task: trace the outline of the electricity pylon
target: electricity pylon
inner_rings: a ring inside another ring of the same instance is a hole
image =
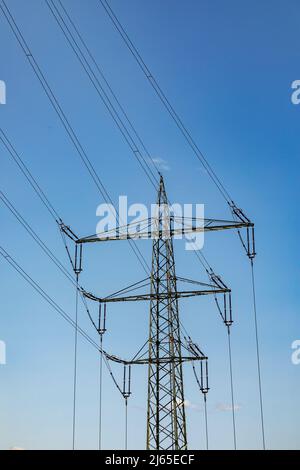
[[[153,240],[152,257],[151,290],[153,297],[150,302],[149,360],[148,386],[147,425],[147,449],[170,449],[183,450],[187,448],[186,422],[185,414],[181,345],[181,338],[177,292],[177,286],[173,245],[173,238],[162,235],[171,230],[171,223],[166,193],[163,179],[161,176],[158,194],[157,207],[157,227],[158,237]]]
[[[201,378],[197,381],[204,396],[208,391],[207,358],[196,344],[190,338],[184,343],[181,338],[181,324],[179,314],[178,299],[212,294],[216,297],[219,293],[224,296],[223,311],[218,307],[225,324],[229,327],[232,323],[230,290],[214,272],[209,272],[211,285],[176,276],[173,243],[174,236],[202,232],[246,228],[247,232],[247,247],[249,252],[254,249],[253,223],[242,217],[242,212],[236,214],[237,220],[231,221],[212,219],[191,219],[187,225],[182,218],[171,215],[163,179],[161,175],[159,184],[156,213],[152,218],[137,223],[138,228],[131,224],[79,239],[71,229],[62,223],[61,228],[64,233],[75,242],[74,268],[79,265],[81,271],[82,248],[83,244],[116,240],[153,238],[152,251],[152,267],[150,277],[106,297],[99,297],[80,288],[84,297],[98,303],[100,307],[105,304],[115,302],[150,301],[150,316],[149,337],[146,343],[146,351],[143,347],[132,360],[125,360],[105,353],[107,359],[124,365],[124,378],[126,374],[125,367],[137,364],[148,365],[147,433],[147,449],[164,450],[187,450],[187,438],[182,364],[186,362],[200,361]],[[179,290],[177,285],[178,281],[193,284],[193,290]],[[149,291],[145,293],[131,293],[136,290],[149,285]],[[131,393],[130,386],[125,391],[125,378],[124,381],[124,396],[126,402]],[[202,287],[195,290],[195,284]]]

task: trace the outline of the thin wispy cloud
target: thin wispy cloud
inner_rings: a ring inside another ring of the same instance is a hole
[[[224,412],[232,411],[233,409],[231,404],[223,403],[219,403],[216,405],[216,409],[219,411]],[[234,407],[234,411],[239,411],[241,409],[241,405],[237,404],[235,404]]]
[[[157,166],[159,170],[164,171],[170,171],[170,167],[167,161],[161,158],[157,157],[156,158],[152,158],[153,163]]]
[[[193,403],[188,400],[185,400],[184,405],[185,403],[185,407],[190,409],[193,410],[198,411],[202,411],[202,407],[200,405]]]
[[[186,409],[190,409],[196,411],[202,411],[203,408],[199,405],[192,402],[186,399],[184,401],[184,405]],[[182,406],[182,402],[181,404],[180,400],[177,400],[178,406]]]

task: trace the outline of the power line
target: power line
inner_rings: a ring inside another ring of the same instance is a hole
[[[16,261],[1,245],[0,247],[0,254],[4,260],[6,260],[11,266],[50,306],[74,329],[76,328],[76,324],[69,314],[66,313],[64,309],[57,304],[46,292]],[[98,344],[78,325],[77,328],[80,335],[95,349],[102,355],[106,366],[113,381],[116,387],[123,396],[122,391],[115,378],[113,374],[105,351],[100,349]]]
[[[196,382],[198,386],[200,391],[202,392],[204,404],[205,427],[205,438],[206,450],[209,450],[209,442],[208,423],[207,403],[207,395],[208,389],[204,391],[202,385],[201,386],[202,380],[203,380],[201,375],[201,383],[200,382],[196,372],[195,364],[192,361],[192,367]],[[191,341],[191,339],[189,336],[189,341]]]
[[[77,283],[76,289],[75,312],[75,325],[74,348],[74,372],[73,395],[73,422],[72,445],[72,449],[75,450],[76,427],[76,410],[77,388],[77,362],[78,340],[78,295],[79,291],[78,280],[78,273],[76,276],[76,285]]]
[[[253,259],[251,259],[251,273],[252,283],[253,305],[253,309],[255,329],[256,354],[257,362],[258,383],[259,389],[259,394],[260,412],[261,426],[262,438],[263,450],[266,450],[265,437],[264,417],[263,406],[262,383],[261,379],[260,350],[259,346],[258,327],[256,300],[255,281],[254,272]]]
[[[95,58],[75,23],[66,9],[61,0],[58,0],[58,2],[76,33],[79,39],[87,53],[100,75],[119,108],[140,144],[157,172],[159,172],[158,166],[157,166],[145,144],[141,138],[125,110],[116,94],[112,88]]]
[[[52,218],[56,221],[60,219],[60,217],[55,209],[42,189],[37,181],[33,176],[31,172],[22,159],[3,130],[4,129],[0,128],[0,139],[3,144],[27,180],[50,214]]]
[[[0,192],[0,198],[4,204],[28,233],[49,258],[56,266],[72,285],[78,288],[78,283],[73,278],[69,272],[59,260],[45,243],[37,234],[34,230],[15,207],[7,197],[1,190]],[[84,305],[91,320],[93,325],[97,332],[97,328],[90,315],[86,303],[86,301],[81,291],[80,290],[80,295]]]
[[[78,280],[75,281],[67,270],[48,247],[41,239],[4,194],[1,190],[0,192],[0,198],[4,204],[33,239],[40,247],[49,258],[69,281],[76,287],[76,307],[75,324],[72,320],[75,331],[75,341],[74,348],[75,352],[74,367],[75,371],[77,368],[77,337],[80,330],[78,326],[78,295],[79,293],[89,316],[91,318],[84,297],[79,289]],[[97,347],[101,354],[100,361],[103,362],[103,354],[102,343],[100,349],[94,341],[93,345]],[[73,410],[74,410],[76,399],[76,391],[75,389],[76,377],[74,373],[74,405]],[[75,423],[75,417],[73,417],[73,447],[74,445],[74,437],[75,433],[74,429]],[[112,374],[111,370],[106,360],[106,365],[108,368],[115,384],[117,384]],[[92,322],[96,330],[97,330],[96,325]]]
[[[71,125],[58,100],[54,94],[45,76],[41,70],[31,51],[14,18],[4,0],[1,0],[0,7],[15,37],[32,68],[62,124],[73,144],[80,158],[87,170],[99,191],[105,201],[109,201],[113,206],[113,202],[100,178]],[[139,249],[135,244],[133,240],[130,240],[130,247],[134,252],[146,273],[148,274],[149,270],[145,259]]]
[[[103,96],[100,92],[98,87],[100,87],[108,101],[110,105],[111,102],[89,64],[73,35],[55,5],[53,0],[50,0],[55,12],[52,8],[49,1],[45,0],[45,1],[70,46],[77,57],[103,102],[104,102]],[[60,0],[58,2],[75,31],[88,55],[92,61],[116,102],[129,125],[150,160],[153,164],[158,174],[159,174],[159,169],[151,157],[151,155],[145,144],[139,135],[133,124],[117,96],[116,95],[91,51],[84,39],[78,28],[75,24],[67,10]],[[196,256],[206,271],[212,271],[212,268],[203,254],[195,251]],[[130,142],[125,138],[131,149],[136,154],[142,155],[135,143],[133,148]],[[80,53],[82,61],[70,41],[66,33],[66,29]],[[122,130],[116,121],[107,103],[104,103],[117,125],[123,136],[124,136]],[[153,186],[154,184],[142,165],[141,166]],[[152,176],[154,176],[152,171],[148,164],[144,160]],[[114,107],[113,109],[121,121],[121,119]]]
[[[99,412],[98,433],[99,431],[98,438],[98,446],[99,450],[102,450],[102,408],[103,392],[102,394],[103,388],[103,366],[102,355],[100,359],[99,372]],[[100,348],[103,349],[103,336],[107,330],[106,325],[106,318],[107,314],[106,305],[99,304],[98,328],[98,332],[100,339]]]
[[[71,283],[77,287],[77,285],[72,277],[66,269],[60,262],[57,258],[40,238],[32,228],[4,194],[1,190],[0,192],[0,197],[2,201],[5,205],[16,218],[34,240],[51,260],[60,270],[67,278]],[[73,421],[73,446],[74,448],[75,432],[75,412],[74,410]],[[74,387],[74,406],[75,408],[76,396],[76,392]],[[76,339],[75,343],[77,343],[77,333],[75,328],[75,335]],[[186,333],[190,337],[183,325],[182,322],[180,322]],[[24,167],[24,162],[21,160],[19,154],[18,157]],[[76,383],[76,372],[74,375],[74,383]],[[77,370],[76,365],[76,358],[75,361],[75,371]],[[59,218],[57,211],[55,211],[58,218]],[[48,203],[51,204],[48,198],[47,199]],[[77,351],[77,347],[75,345],[75,351]],[[100,360],[102,364],[102,354]],[[32,174],[31,173],[31,178],[34,178]],[[24,168],[28,171],[27,167]],[[54,210],[56,209],[51,205]],[[42,191],[40,187],[38,188]],[[45,197],[45,193],[43,193]],[[77,313],[76,316],[77,319]],[[101,403],[101,397],[100,400]]]
[[[48,7],[64,35],[67,41],[80,63],[98,94],[130,148],[137,159],[142,158],[148,169],[148,173],[139,160],[139,162],[142,168],[151,184],[155,187],[156,179],[148,163],[143,157],[141,152],[138,148],[137,144],[131,136],[118,112],[113,106],[111,101],[103,88],[75,38],[52,0],[51,0],[51,7],[49,0],[45,0]],[[61,7],[80,40],[83,46],[105,83],[133,132],[136,137],[149,158],[158,174],[159,174],[159,169],[151,157],[151,155],[145,144],[139,135],[128,115],[119,100],[98,64],[91,51],[67,10],[63,5],[61,0],[58,0]],[[205,270],[212,269],[204,255],[195,251],[195,254]],[[150,172],[154,180],[149,175]],[[121,121],[122,126],[119,125]],[[68,33],[71,39],[68,37]]]
[[[228,192],[203,154],[180,117],[172,105],[150,70],[122,25],[120,21],[106,0],[99,0],[99,2],[102,6],[107,14],[129,50],[154,90],[160,100],[166,109],[187,142],[195,155],[204,167],[210,177],[226,201],[232,206],[233,202]]]
[[[49,248],[41,239],[20,213],[16,209],[4,193],[0,190],[0,198],[4,204],[33,239],[40,247],[49,258],[58,268],[62,273],[76,288],[76,292],[78,292],[78,284],[59,260]],[[34,190],[53,217],[56,222],[55,215],[60,221],[61,219],[58,213],[54,208],[50,201],[16,150],[12,145],[5,133],[0,128],[0,138],[14,160],[17,164]],[[101,342],[100,351],[101,355],[100,360],[102,369],[103,359],[111,377],[118,391],[122,394],[122,392],[112,372],[111,368],[103,351]],[[89,317],[96,331],[99,332],[91,316],[84,296],[80,290],[80,296]],[[75,322],[74,328],[78,330],[78,326]],[[5,143],[8,142],[9,146]]]
[[[102,400],[103,370],[103,363],[102,356],[100,357],[99,374],[99,426],[98,445],[98,449],[102,451]],[[100,334],[100,347],[102,350],[103,342],[103,336],[104,335]]]
[[[205,421],[205,436],[206,446],[206,450],[209,450],[209,442],[208,425],[207,407],[207,397],[205,393],[204,395],[204,403]]]
[[[8,253],[1,245],[0,248],[0,254],[13,268],[16,271],[25,279],[27,283],[31,285],[48,304],[68,323],[75,329],[75,323],[69,315],[50,297],[32,277],[28,275],[25,271]],[[99,348],[98,344],[78,325],[78,331],[81,336],[95,348],[96,348],[98,352],[102,353]]]
[[[263,442],[264,440],[264,434],[263,417],[262,402],[261,389],[260,370],[259,351],[258,354],[258,363],[259,381],[260,391],[261,409],[262,424],[263,438]],[[255,314],[256,330],[257,348],[258,351],[258,345],[257,330],[257,326],[256,311],[255,298],[255,294],[254,277],[253,280],[253,287],[254,305]],[[28,58],[32,57],[33,61],[35,61],[30,52],[30,55],[27,55],[25,50],[23,49],[29,61],[31,60]],[[253,262],[252,264],[252,278],[253,276]],[[103,5],[103,1],[102,0],[98,0],[102,3]],[[3,2],[3,3],[5,6],[7,8],[4,1]],[[217,179],[217,180],[220,184],[220,180]],[[48,5],[49,5],[49,2],[46,0]],[[3,8],[0,6],[2,10],[3,12]],[[216,176],[214,172],[213,173],[213,175]],[[61,4],[60,0],[59,1],[60,5]],[[14,21],[15,27],[16,25]],[[226,189],[223,187],[222,185],[223,189]],[[265,449],[265,445],[264,443],[264,447]],[[106,0],[105,3],[107,4]],[[208,164],[207,160],[206,163]],[[53,0],[52,3],[53,5]],[[51,8],[50,5],[49,7]],[[229,197],[228,193],[227,194]],[[148,78],[150,78],[149,76]],[[211,169],[211,167],[209,168]],[[227,202],[229,202],[228,200]],[[52,214],[53,216],[53,213]]]
[[[76,306],[75,329],[75,340],[74,363],[74,384],[73,419],[73,450],[75,447],[75,435],[76,413],[76,392],[77,370],[77,346],[78,324],[78,278],[77,278],[76,301]],[[127,446],[127,406],[126,407],[126,448]],[[24,219],[23,219],[19,217],[18,220],[22,222],[23,226],[25,226],[28,232],[28,224],[27,227],[24,223]],[[41,241],[36,237],[35,236],[36,234],[29,231],[30,234],[34,236],[36,240]],[[28,55],[27,55],[28,58],[32,56]],[[45,245],[42,247],[45,248]],[[127,401],[126,400],[126,405],[127,405]],[[39,292],[41,293],[40,289]],[[30,51],[29,54],[31,54]],[[19,214],[16,215],[19,216]],[[33,285],[32,282],[31,285]],[[49,297],[48,300],[49,302]]]
[[[55,255],[42,240],[28,223],[2,191],[0,191],[0,198],[4,204],[8,209],[14,216],[27,232],[40,247],[49,258],[57,267],[68,280],[75,286],[77,285],[75,281],[67,269],[63,265]]]
[[[79,295],[78,274],[75,282],[73,278],[53,253],[30,226],[7,198],[1,190],[0,192],[0,198],[5,205],[44,252],[66,277],[76,288],[75,328],[74,343],[74,370],[73,401],[72,440],[72,448],[75,449],[76,414],[77,377],[77,359],[78,337],[78,297]],[[3,143],[25,176],[50,213],[50,214],[55,220],[55,216],[60,219],[59,215],[45,194],[12,145],[1,129],[0,130],[0,137]],[[100,353],[100,362],[103,363],[103,357]],[[82,301],[84,299],[80,291]],[[5,143],[8,142],[9,146]]]
[[[229,360],[230,376],[231,396],[232,419],[233,427],[233,432],[234,450],[238,449],[237,448],[236,432],[235,411],[234,391],[233,380],[232,356],[231,344],[230,329],[230,328],[228,325],[227,329],[228,333],[228,344]]]
[[[38,235],[7,197],[0,189],[0,198],[4,204],[22,226],[48,257],[56,266],[72,285],[79,289],[78,282],[77,280],[75,281],[69,272],[55,255],[46,244]],[[85,299],[80,290],[81,298],[88,313]],[[94,323],[93,324],[96,330],[98,329]]]
[[[115,28],[119,33],[127,47],[136,61],[162,103],[198,159],[202,164],[220,192],[232,210],[233,214],[237,214],[234,211],[235,205],[230,195],[201,151],[187,128],[153,75],[114,12],[106,0],[99,0],[100,3],[112,22]],[[264,425],[263,406],[261,380],[260,359],[259,349],[256,304],[256,298],[253,267],[253,258],[251,258],[252,280],[254,311],[257,360],[259,391],[260,409],[263,446],[265,450],[265,438]],[[231,383],[232,401],[233,399],[233,389],[232,374],[231,353],[230,338],[229,338]],[[234,445],[236,449],[235,418],[233,410]]]
[[[46,3],[53,16],[61,30],[65,38],[73,51],[94,87],[98,95],[114,121],[126,142],[129,146],[135,157],[138,161],[150,182],[155,188],[158,181],[158,178],[153,174],[152,170],[135,143],[121,117],[108,96],[90,65],[82,50],[53,1],[45,0]],[[132,123],[130,122],[131,127],[133,127]]]
[[[129,449],[128,448],[128,401],[126,397],[125,400],[125,440],[125,450]]]

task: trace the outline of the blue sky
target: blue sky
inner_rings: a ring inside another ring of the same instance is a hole
[[[191,131],[200,147],[236,201],[255,222],[258,254],[255,264],[261,348],[267,448],[299,449],[298,425],[300,417],[298,402],[300,379],[300,367],[291,363],[291,343],[300,337],[299,302],[297,285],[299,257],[298,252],[299,151],[300,107],[291,104],[291,82],[299,78],[299,3],[295,1],[190,0],[186,1],[113,0],[111,4],[161,85]],[[1,260],[1,296],[0,339],[7,344],[7,365],[1,366],[0,449],[16,446],[32,449],[70,448],[72,435],[73,330]],[[0,20],[1,62],[0,77],[7,84],[7,104],[0,107],[1,125],[65,221],[80,235],[94,234],[97,222],[96,207],[103,202],[72,146],[2,14]],[[67,44],[43,0],[7,0],[8,5],[40,65],[113,199],[126,194],[130,202],[153,203],[156,196]],[[170,201],[184,203],[204,203],[206,217],[229,218],[226,205],[164,110],[96,0],[65,0],[64,2],[154,158],[163,159],[168,167],[164,174]],[[235,322],[232,333],[236,402],[239,409],[236,414],[238,448],[261,448],[249,263],[235,233],[220,233],[206,235],[204,252],[210,263],[232,289]],[[182,321],[209,358],[211,389],[208,398],[210,448],[232,448],[231,413],[224,410],[230,402],[226,332],[220,321],[212,299],[191,299],[180,303]],[[1,243],[70,315],[74,316],[75,291],[34,243],[5,207],[1,205]],[[143,272],[126,242],[89,246],[85,251],[82,281],[85,287],[100,294],[108,293],[142,278]],[[47,244],[68,267],[67,260],[57,228],[5,150],[1,147],[1,189]],[[77,448],[89,449],[97,446],[99,357],[93,349],[80,338],[79,347]],[[146,339],[148,322],[147,304],[112,307],[108,313],[108,331],[104,339],[106,347],[111,353],[132,355]],[[104,379],[103,447],[123,448],[124,405],[106,371]],[[129,403],[129,448],[145,447],[147,371],[141,368],[133,371],[133,395]],[[205,448],[203,401],[188,366],[185,371],[186,397],[194,406],[187,409],[190,448]],[[184,241],[175,241],[178,275],[205,281],[205,273],[194,255],[184,250]],[[142,240],[140,247],[147,260],[151,261],[151,242]],[[85,312],[80,310],[80,324],[95,337]],[[121,370],[115,368],[116,375],[121,378]]]

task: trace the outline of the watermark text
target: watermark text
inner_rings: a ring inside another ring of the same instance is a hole
[[[0,105],[5,105],[6,103],[6,83],[2,80],[0,80]]]
[[[300,340],[294,340],[291,346],[291,347],[294,351],[291,356],[291,360],[294,365],[299,365],[300,363]]]
[[[117,209],[111,204],[101,204],[97,207],[96,214],[100,219],[97,224],[96,231],[97,236],[100,240],[109,239],[160,239],[185,239],[185,249],[191,251],[201,250],[204,245],[204,205],[202,204],[151,204],[150,210],[146,205],[139,203],[128,205],[127,196],[119,196],[119,206]]]
[[[0,340],[0,365],[6,365],[6,344],[5,342]]]

